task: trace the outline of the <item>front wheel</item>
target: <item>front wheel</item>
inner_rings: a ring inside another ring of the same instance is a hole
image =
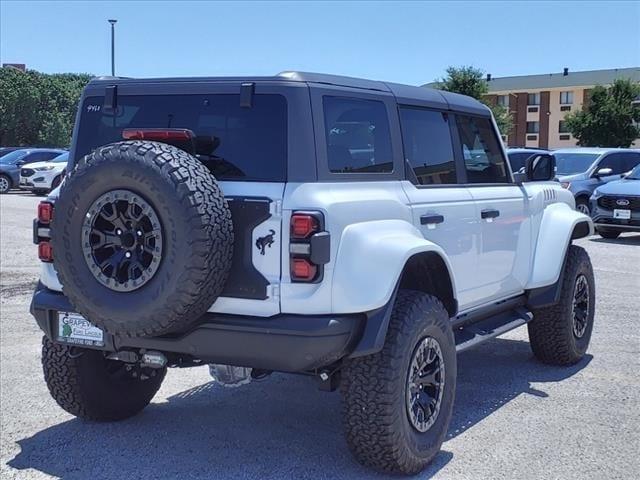
[[[591,214],[588,200],[584,199],[577,199],[576,201],[576,205],[575,209],[579,212],[584,214],[588,216]]]
[[[341,388],[343,401],[343,413],[347,442],[354,456],[363,464],[390,473],[414,474],[422,470],[438,453],[446,435],[451,416],[456,386],[456,355],[454,339],[447,312],[438,298],[416,291],[400,290],[396,299],[384,347],[377,354],[348,360],[343,371]]]
[[[6,175],[0,174],[0,194],[4,194],[8,192],[12,186],[12,182],[10,178]]]
[[[44,336],[42,351],[42,362],[45,380],[51,395],[63,409],[74,416],[89,420],[100,421],[114,421],[128,418],[138,413],[147,406],[160,387],[166,373],[166,369],[138,369],[123,362],[107,359],[102,351],[85,349],[54,343]]]
[[[595,306],[595,284],[593,271],[589,256],[583,248],[570,244],[567,254],[563,275],[559,302],[549,307],[533,310],[533,320],[527,324],[531,347],[535,356],[544,363],[555,365],[573,365],[582,359],[588,347],[593,329]]]

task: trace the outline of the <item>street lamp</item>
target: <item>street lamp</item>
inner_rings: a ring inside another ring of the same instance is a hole
[[[118,21],[115,19],[109,19],[108,21],[111,25],[111,75],[115,77],[115,25]]]

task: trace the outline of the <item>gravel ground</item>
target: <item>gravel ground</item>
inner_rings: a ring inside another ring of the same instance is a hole
[[[310,378],[276,375],[239,389],[225,389],[210,383],[206,368],[171,370],[154,402],[139,416],[119,423],[101,424],[82,422],[63,412],[50,397],[42,378],[39,358],[41,335],[28,311],[31,291],[38,274],[36,251],[31,242],[31,224],[38,198],[30,195],[11,194],[0,197],[1,304],[0,393],[1,416],[0,475],[3,479],[65,478],[74,479],[240,478],[244,479],[295,478],[382,478],[353,462],[341,433],[339,394],[318,391]],[[583,362],[567,369],[543,366],[532,358],[524,327],[460,356],[457,398],[449,436],[433,465],[417,477],[423,479],[503,479],[526,478],[591,479],[637,478],[640,467],[640,295],[640,234],[628,234],[613,242],[595,237],[578,242],[588,250],[595,267],[598,292],[596,322],[590,349]]]

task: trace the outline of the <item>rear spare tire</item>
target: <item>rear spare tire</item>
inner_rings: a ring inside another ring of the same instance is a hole
[[[146,336],[159,335],[183,329],[196,321],[210,306],[222,291],[230,269],[233,245],[231,213],[215,178],[195,157],[171,145],[145,141],[127,141],[104,146],[82,159],[64,182],[57,201],[51,230],[54,264],[65,293],[78,312],[109,333],[124,336]]]

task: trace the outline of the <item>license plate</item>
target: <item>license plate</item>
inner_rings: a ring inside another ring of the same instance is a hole
[[[622,219],[629,220],[631,217],[631,210],[621,209],[614,209],[613,214],[613,218],[616,219]]]
[[[71,344],[91,346],[104,346],[104,333],[100,328],[95,326],[83,317],[77,313],[71,312],[58,312],[58,341]]]

